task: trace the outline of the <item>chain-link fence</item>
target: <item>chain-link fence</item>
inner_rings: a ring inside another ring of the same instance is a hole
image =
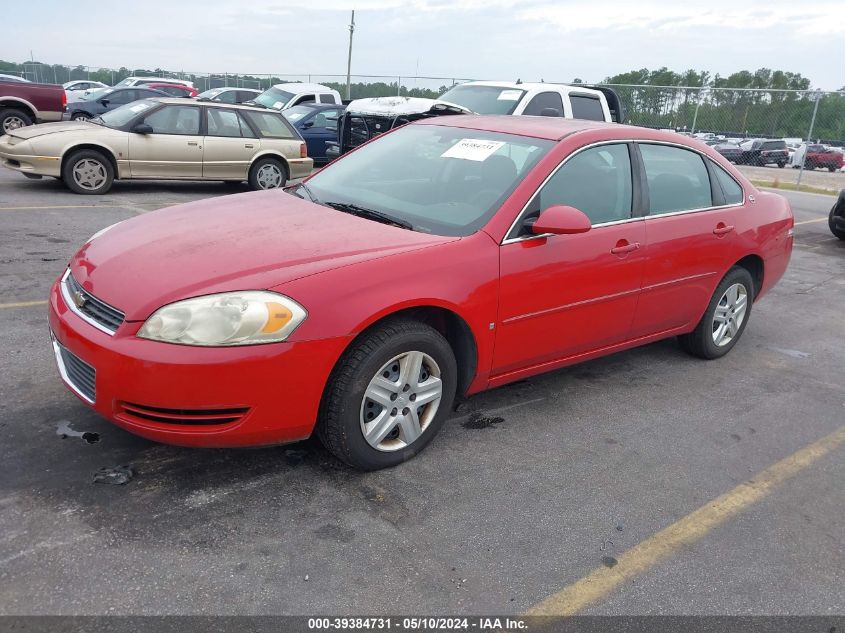
[[[619,94],[627,112],[627,119],[630,124],[687,132],[708,133],[729,138],[788,138],[796,142],[806,139],[841,147],[845,145],[845,92],[799,91],[762,88],[722,88],[685,86],[622,85],[611,85]],[[17,73],[32,81],[62,84],[71,80],[88,79],[114,85],[129,76],[164,76],[192,81],[198,90],[229,86],[264,90],[277,83],[294,82],[312,82],[328,85],[347,97],[346,74],[252,74],[175,71],[57,65],[26,62]],[[456,84],[470,79],[454,77],[411,77],[372,75],[352,75],[349,98],[358,98],[399,95],[435,98]]]

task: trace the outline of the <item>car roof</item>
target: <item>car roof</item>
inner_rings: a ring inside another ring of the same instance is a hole
[[[283,89],[290,92],[292,91],[296,94],[307,92],[335,92],[332,88],[316,83],[282,83],[273,85],[274,88]]]
[[[231,109],[232,108],[240,109],[263,112],[281,115],[281,112],[259,106],[253,106],[242,104],[234,104],[210,101],[203,100],[199,101],[182,97],[173,97],[168,95],[166,98],[161,97],[149,98],[155,101],[167,104],[182,105],[188,105],[194,103],[198,105],[202,105],[207,107]]]
[[[414,122],[413,125],[435,125],[519,135],[556,141],[580,132],[603,132],[606,139],[636,139],[662,141],[691,146],[695,144],[706,147],[703,143],[677,133],[654,129],[613,123],[556,117],[499,115],[456,115],[450,116],[432,117]]]
[[[588,86],[571,85],[552,83],[533,83],[485,80],[487,81],[473,81],[460,84],[454,87],[465,86],[486,86],[510,89],[529,90],[541,90],[558,89],[567,92],[571,91],[576,92],[580,91],[593,93],[600,92]]]

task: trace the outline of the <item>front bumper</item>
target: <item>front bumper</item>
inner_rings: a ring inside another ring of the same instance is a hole
[[[83,402],[115,424],[137,435],[162,443],[201,447],[236,447],[280,444],[300,440],[310,436],[314,426],[324,386],[334,365],[351,338],[343,337],[302,342],[220,348],[204,348],[151,341],[135,337],[141,322],[124,322],[113,335],[96,328],[68,308],[56,282],[51,291],[49,305],[49,324],[56,343],[95,373],[93,395],[72,382],[83,380],[71,369],[62,366],[60,348],[55,348],[60,375],[68,388]]]
[[[0,142],[0,165],[27,174],[35,174],[59,177],[61,170],[61,157],[41,156],[30,154],[14,153],[14,146],[7,143]]]

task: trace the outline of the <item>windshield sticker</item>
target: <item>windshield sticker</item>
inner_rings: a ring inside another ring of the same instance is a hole
[[[519,99],[522,93],[522,90],[504,90],[498,95],[497,100],[508,101],[515,101]]]
[[[440,157],[476,161],[484,161],[506,143],[502,141],[494,141],[474,139],[462,139],[444,152]]]
[[[132,105],[129,109],[133,112],[137,113],[142,111],[148,108],[149,106],[148,104],[144,103],[137,103],[139,104]]]
[[[272,106],[273,109],[280,109],[282,108],[284,104],[280,101],[276,101]]]

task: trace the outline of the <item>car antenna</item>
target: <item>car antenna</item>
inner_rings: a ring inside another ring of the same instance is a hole
[[[522,84],[522,82],[520,78],[518,78],[516,82],[515,81],[516,85],[518,85]]]

